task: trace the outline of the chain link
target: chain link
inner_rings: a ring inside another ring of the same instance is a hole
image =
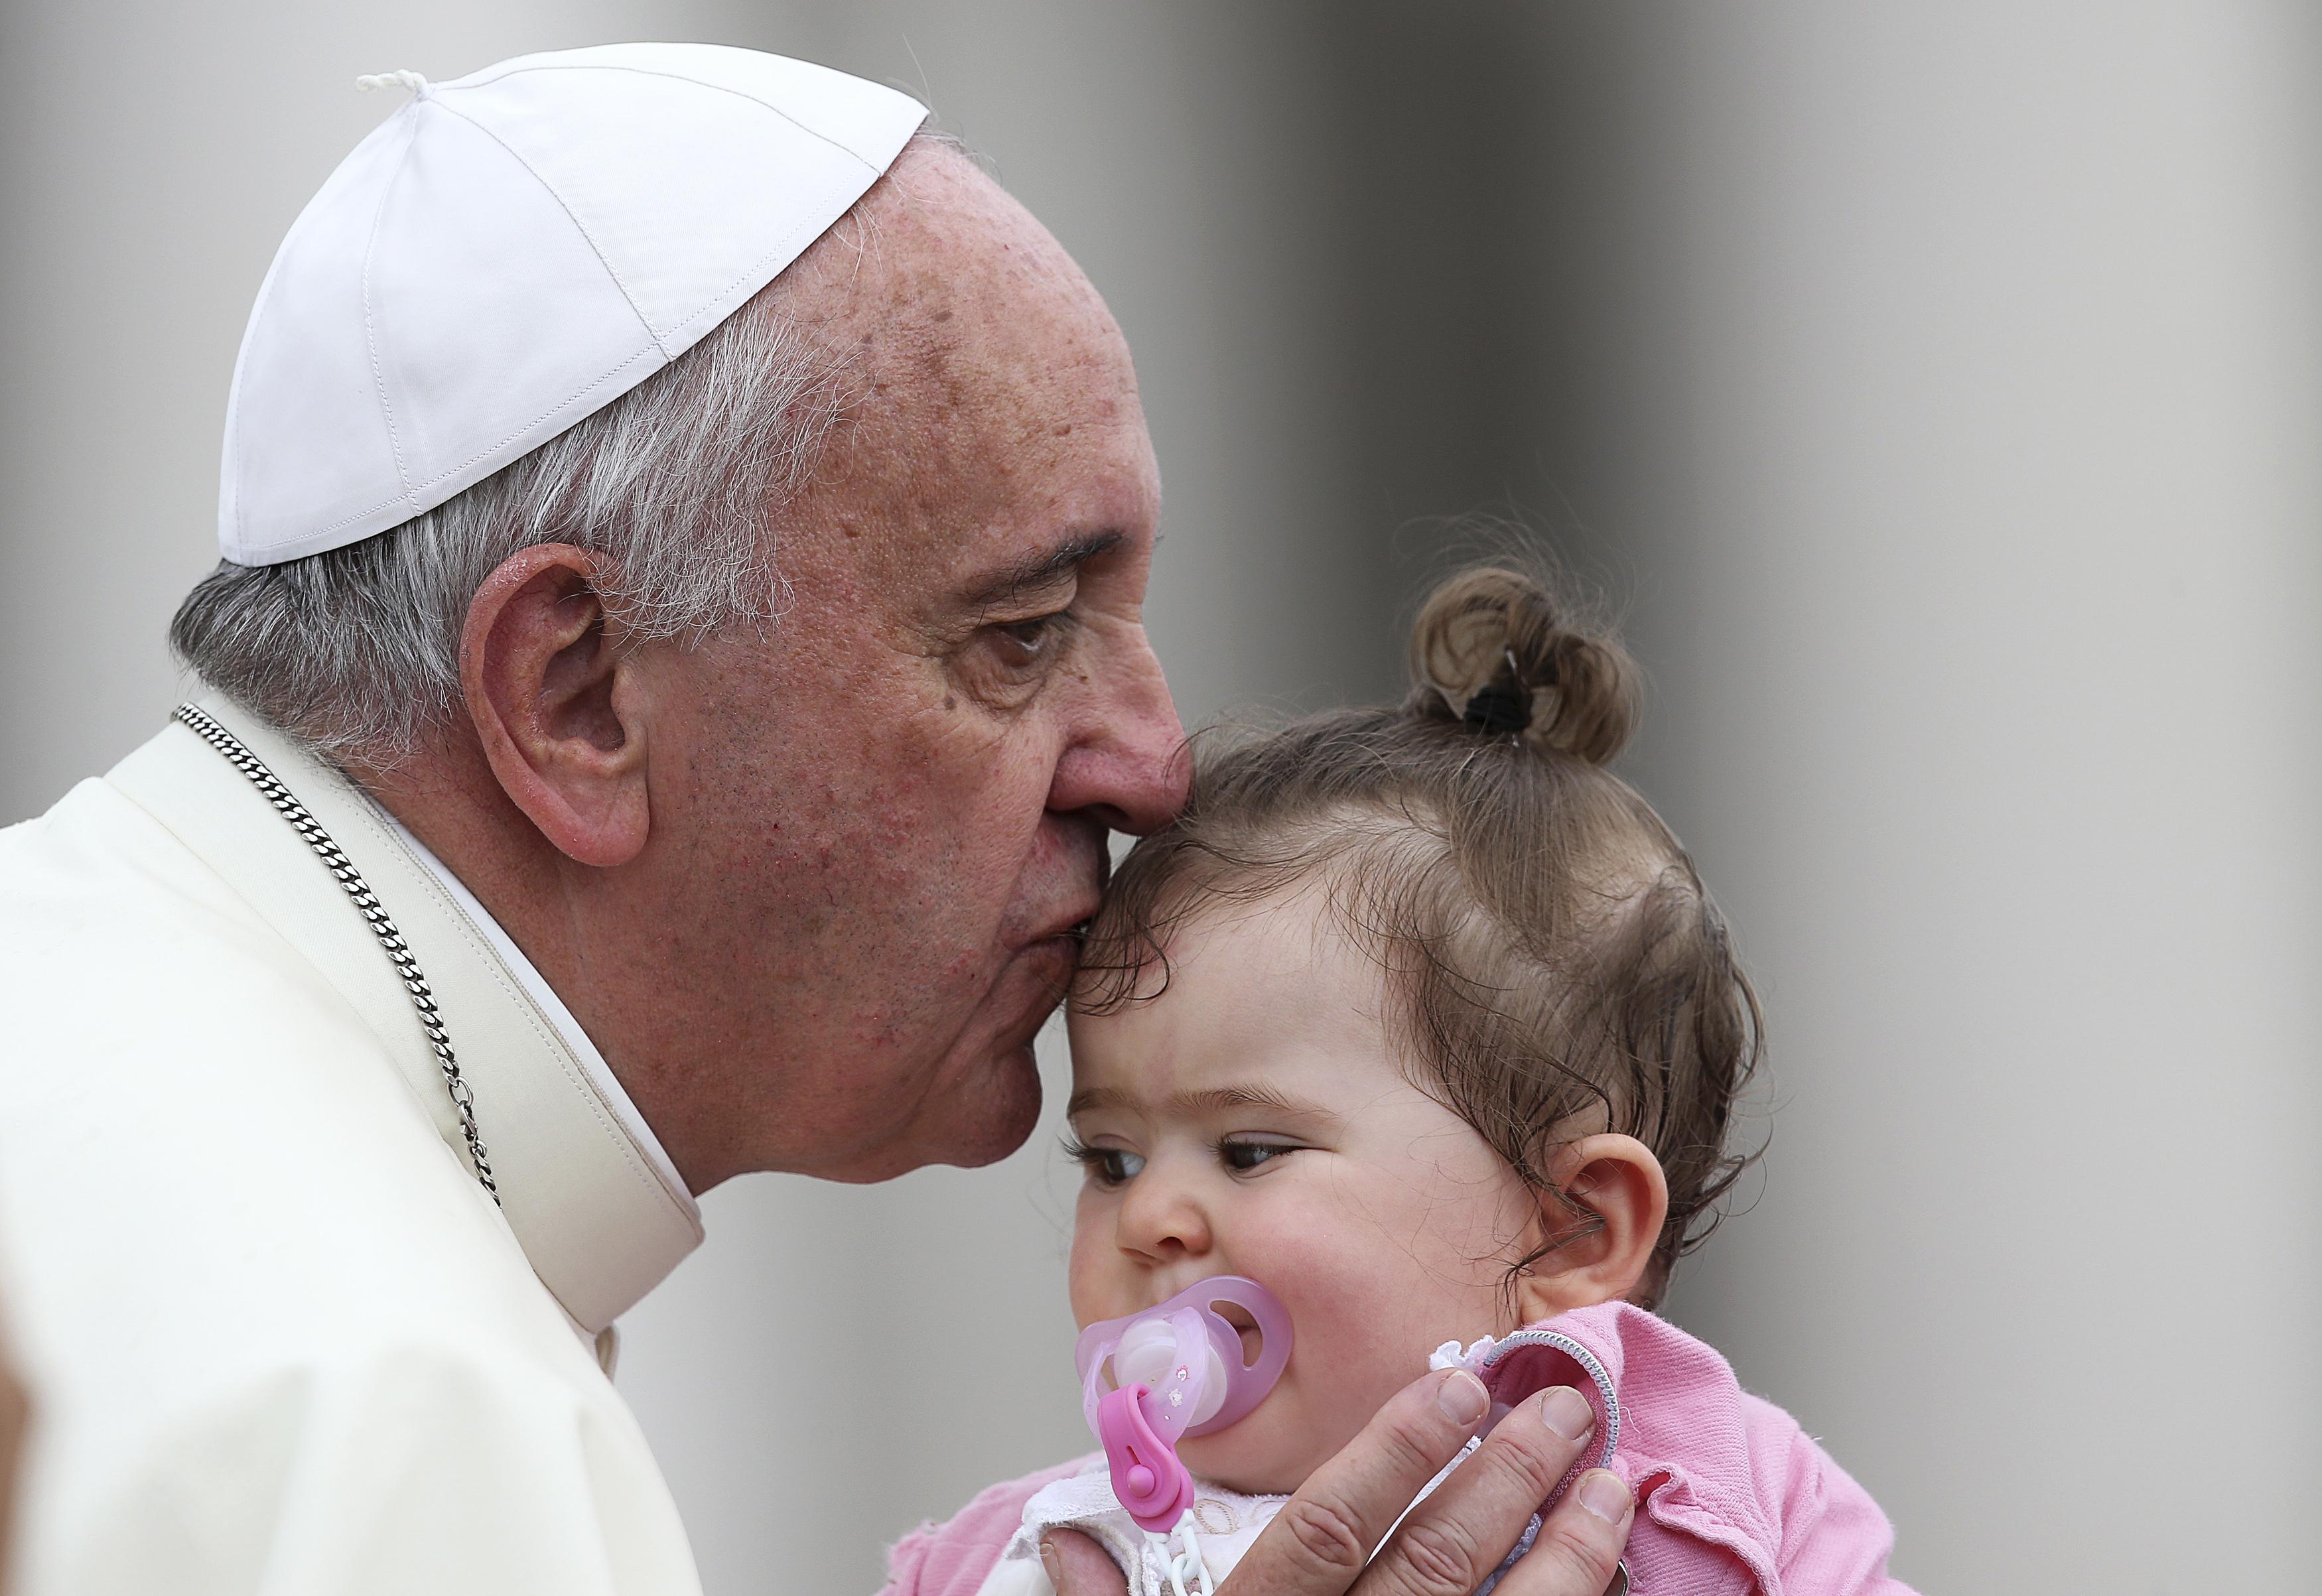
[[[500,1199],[475,1117],[473,1091],[463,1077],[429,985],[402,935],[358,869],[312,814],[258,755],[214,716],[193,704],[180,704],[172,716],[215,748],[257,789],[316,854],[362,917],[388,956],[412,1002],[446,1083],[478,1180],[497,1206]]]
[[[1207,1564],[1197,1533],[1193,1510],[1189,1508],[1167,1535],[1147,1530],[1145,1537],[1163,1569],[1167,1590],[1161,1596],[1213,1596],[1216,1582]]]

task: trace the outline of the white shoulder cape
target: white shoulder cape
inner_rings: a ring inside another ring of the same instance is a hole
[[[691,1203],[670,1188],[521,983],[380,812],[341,777],[223,703],[211,705],[320,818],[370,881],[419,958],[473,1090],[505,1213],[473,1179],[435,1059],[386,955],[322,863],[239,771],[177,725],[0,841],[0,1300],[37,1406],[14,1574],[18,1596],[63,1592],[409,1592],[577,1596],[699,1589],[681,1526],[640,1431],[607,1378],[591,1343],[700,1239]]]

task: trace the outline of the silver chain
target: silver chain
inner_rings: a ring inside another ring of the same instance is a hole
[[[193,704],[180,704],[172,716],[209,743],[251,782],[316,854],[354,905],[386,953],[412,1002],[444,1078],[478,1180],[497,1206],[500,1200],[475,1117],[473,1093],[462,1073],[427,981],[398,927],[357,868],[312,814],[258,755],[214,716]]]

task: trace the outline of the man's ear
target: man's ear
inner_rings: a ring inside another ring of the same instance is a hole
[[[556,848],[580,863],[608,868],[626,862],[641,852],[649,831],[644,704],[642,679],[594,585],[602,564],[596,556],[569,545],[550,543],[526,547],[501,563],[480,586],[471,603],[462,640],[459,665],[466,707],[489,765],[507,797]]]
[[[1583,1137],[1557,1151],[1547,1172],[1553,1189],[1540,1193],[1542,1233],[1551,1248],[1532,1263],[1518,1283],[1518,1302],[1525,1323],[1629,1296],[1649,1270],[1669,1208],[1666,1179],[1657,1157],[1640,1140],[1625,1135],[1600,1134]]]

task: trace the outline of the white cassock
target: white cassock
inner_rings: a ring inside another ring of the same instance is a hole
[[[577,1026],[495,925],[407,834],[336,772],[224,703],[206,706],[269,764],[347,853],[397,923],[430,984],[466,1078],[505,1209],[478,1184],[443,1078],[407,993],[372,931],[315,853],[228,759],[178,724],[0,842],[0,1298],[37,1410],[17,1530],[16,1592],[692,1592],[699,1585],[679,1517],[638,1427],[608,1380],[613,1322],[699,1242],[699,1213],[659,1147]]]

